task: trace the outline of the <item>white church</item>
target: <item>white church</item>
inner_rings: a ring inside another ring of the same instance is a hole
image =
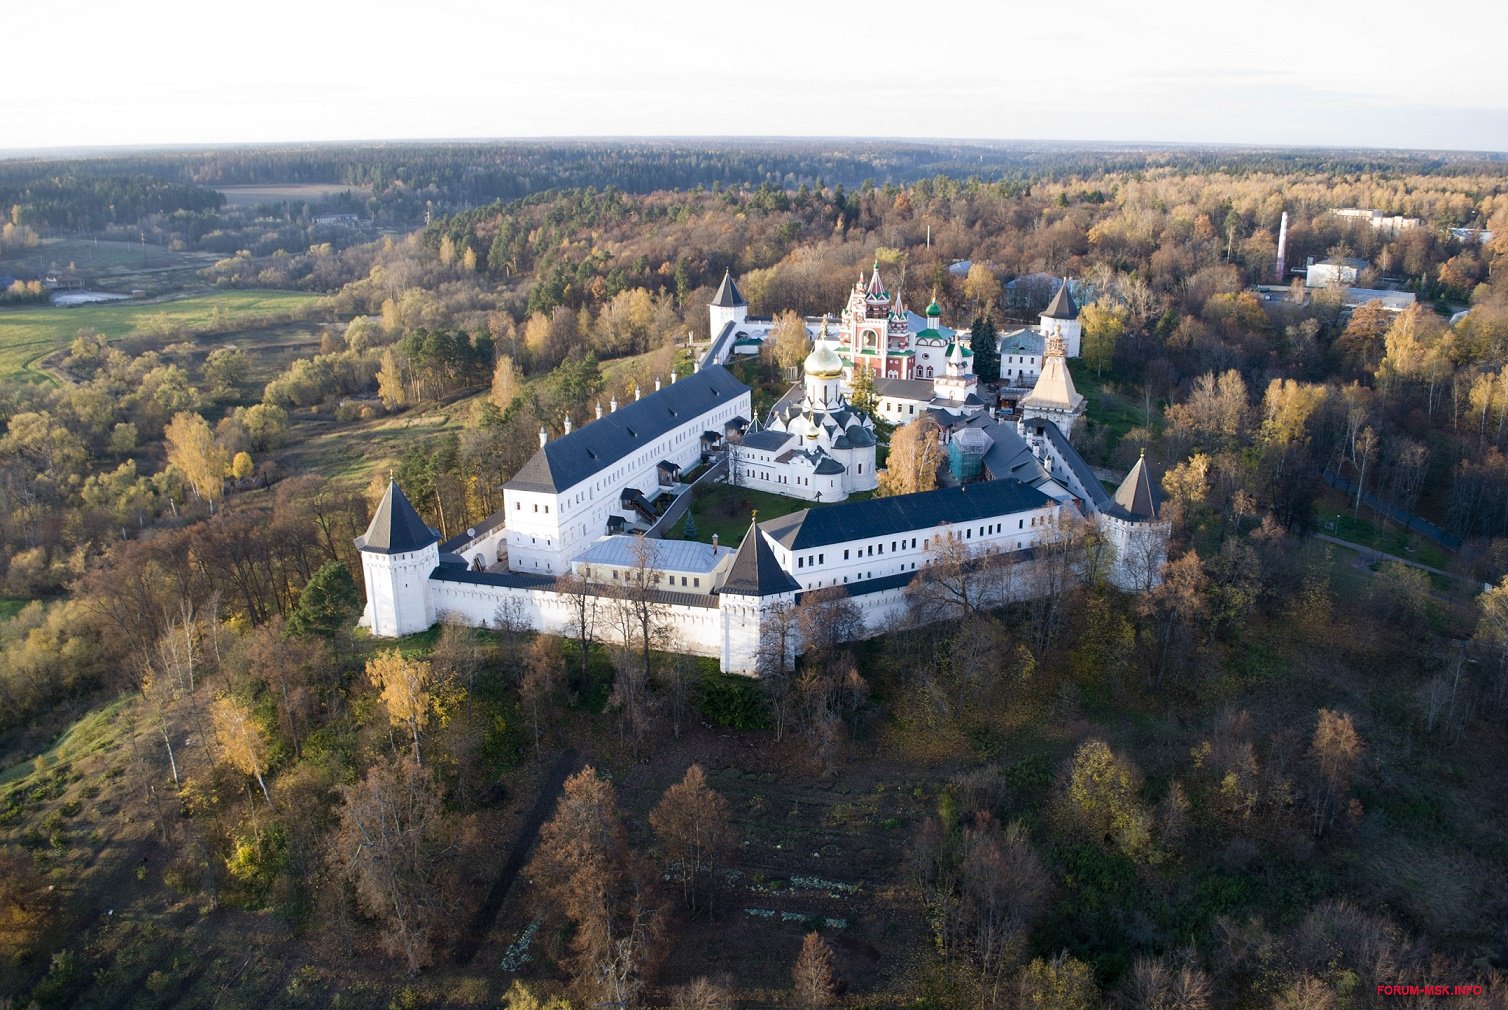
[[[998,422],[978,395],[965,335],[943,330],[935,298],[922,328],[913,332],[911,315],[886,291],[877,268],[852,290],[837,339],[819,334],[798,383],[761,422],[753,416],[751,391],[724,367],[748,309],[729,273],[710,306],[713,341],[694,374],[664,385],[551,441],[542,430],[540,451],[503,487],[503,509],[445,544],[422,520],[395,482],[390,484],[365,534],[359,540],[367,602],[360,624],[378,637],[419,633],[443,618],[482,627],[521,618],[540,631],[574,636],[585,585],[598,640],[612,640],[614,587],[647,579],[677,651],[717,658],[723,671],[756,674],[781,613],[812,590],[839,590],[855,603],[868,636],[898,626],[913,616],[912,585],[944,548],[961,542],[970,555],[1015,555],[1025,576],[1000,589],[998,604],[1034,596],[1032,553],[1066,513],[1094,521],[1115,552],[1108,577],[1127,592],[1149,588],[1157,582],[1170,530],[1143,459],[1109,495],[1069,439],[1086,406],[1067,369],[1069,338],[1057,318],[1046,336],[1031,394],[1021,399],[1015,423]],[[951,485],[913,495],[847,500],[877,486],[875,424],[848,401],[856,368],[871,371],[888,419],[911,420],[914,406],[938,420],[950,455]],[[664,539],[656,505],[694,492],[679,476],[705,465],[740,485],[810,502],[810,508],[752,523],[738,547]],[[880,383],[925,383],[913,390]]]

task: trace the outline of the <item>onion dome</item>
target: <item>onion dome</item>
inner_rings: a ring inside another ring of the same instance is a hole
[[[805,360],[803,367],[806,375],[819,378],[836,378],[841,376],[843,368],[843,363],[836,353],[826,346],[819,346]]]

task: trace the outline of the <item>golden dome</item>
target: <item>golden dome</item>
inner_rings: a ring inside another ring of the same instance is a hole
[[[841,376],[843,368],[842,361],[835,352],[823,345],[815,349],[805,360],[803,368],[806,375],[821,378],[836,378]]]

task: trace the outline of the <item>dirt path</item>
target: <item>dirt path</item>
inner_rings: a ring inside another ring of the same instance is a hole
[[[454,951],[453,962],[464,967],[474,959],[484,938],[490,931],[508,893],[525,863],[543,823],[552,812],[566,778],[575,768],[579,757],[574,749],[567,749],[559,755],[544,782],[534,806],[521,826],[513,848],[499,875]]]

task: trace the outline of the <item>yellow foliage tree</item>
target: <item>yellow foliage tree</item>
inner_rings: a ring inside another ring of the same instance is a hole
[[[250,707],[246,702],[229,695],[220,695],[212,706],[212,721],[216,740],[222,760],[244,773],[255,776],[267,802],[272,803],[264,778],[267,760],[267,743],[261,727],[254,721]]]
[[[244,451],[240,451],[235,454],[231,464],[231,475],[239,480],[251,476],[255,471],[255,464],[250,454]]]
[[[422,766],[422,757],[419,732],[428,722],[434,703],[431,665],[427,662],[407,659],[396,649],[381,651],[366,663],[365,671],[369,679],[379,691],[391,725],[407,727],[412,737],[415,758]]]
[[[943,459],[938,424],[929,417],[923,417],[899,427],[892,436],[886,469],[879,473],[877,495],[888,496],[933,490],[937,485],[937,471]]]
[[[229,462],[226,451],[217,441],[207,422],[195,412],[179,412],[165,429],[168,462],[182,472],[199,497],[209,502],[212,512],[223,491],[223,481]]]

